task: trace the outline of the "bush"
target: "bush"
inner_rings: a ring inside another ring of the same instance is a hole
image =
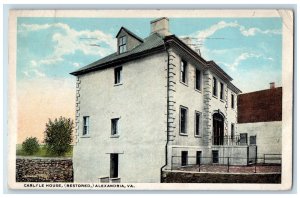
[[[22,144],[22,149],[25,153],[29,155],[33,155],[33,154],[38,152],[39,150],[39,145],[38,141],[36,137],[28,137],[30,138],[26,138],[26,139]]]
[[[47,124],[46,122],[46,125],[45,136],[44,141],[46,146],[47,152],[48,152],[55,155],[61,156],[65,154],[66,152],[70,151],[71,148],[73,128],[73,121],[69,118],[60,117],[59,119],[55,118],[53,122],[50,118]]]

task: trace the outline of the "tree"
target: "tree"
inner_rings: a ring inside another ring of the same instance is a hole
[[[36,137],[28,137],[30,138],[26,138],[26,139],[22,144],[22,149],[25,153],[29,155],[33,155],[33,154],[38,152],[39,150],[39,145],[38,141]]]
[[[46,145],[47,152],[53,154],[60,156],[64,155],[66,152],[70,151],[71,148],[73,128],[73,121],[69,118],[60,117],[59,119],[55,118],[53,122],[50,118],[47,124],[46,125],[45,136],[44,141]]]

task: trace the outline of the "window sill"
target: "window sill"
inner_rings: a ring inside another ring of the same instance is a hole
[[[200,135],[194,135],[195,138],[202,138],[202,136]]]
[[[211,95],[213,96],[213,98],[217,99],[219,98],[215,95]]]
[[[124,84],[122,83],[116,83],[118,84],[114,84],[114,86],[120,86]]]
[[[121,136],[119,135],[112,135],[109,137],[114,138],[119,138]]]
[[[179,133],[180,136],[188,136],[188,134],[186,133]]]
[[[84,135],[80,136],[80,138],[90,138],[92,136],[88,135]]]
[[[220,101],[224,103],[226,101],[224,99],[220,99]]]
[[[201,88],[200,90],[195,88],[194,89],[194,90],[200,93],[202,93]]]
[[[180,83],[188,87],[188,84],[184,82],[180,81]]]

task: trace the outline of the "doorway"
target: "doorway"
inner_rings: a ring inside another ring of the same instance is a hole
[[[200,165],[201,163],[201,161],[202,151],[196,151],[196,165]]]
[[[118,178],[118,163],[119,159],[118,158],[118,154],[114,153],[113,153],[111,154],[110,155],[110,178]]]
[[[181,154],[181,166],[187,166],[188,162],[188,151],[182,151]]]
[[[213,145],[223,145],[224,141],[224,117],[219,113],[214,113],[213,116]]]

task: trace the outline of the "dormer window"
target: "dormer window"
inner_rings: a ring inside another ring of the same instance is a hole
[[[127,50],[127,40],[126,36],[122,36],[124,37],[120,37],[119,40],[118,44],[119,50],[119,52],[120,54],[126,52]]]

